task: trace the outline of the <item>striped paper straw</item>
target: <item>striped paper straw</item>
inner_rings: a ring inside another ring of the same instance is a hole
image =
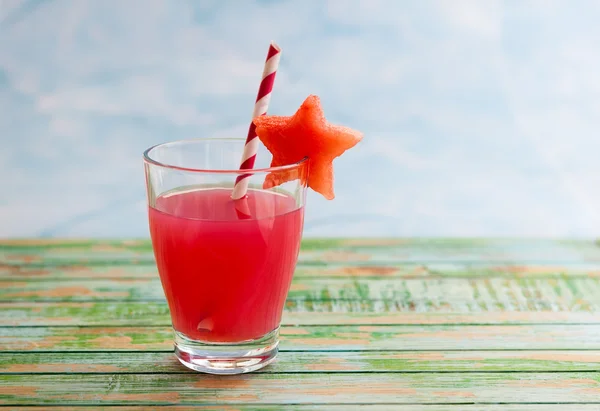
[[[271,42],[266,60],[260,85],[253,112],[252,118],[266,114],[268,107],[279,62],[281,53],[281,49],[273,42]],[[256,126],[251,121],[241,161],[240,170],[248,170],[254,167],[259,141],[255,130]],[[240,174],[236,179],[232,194],[232,199],[237,200],[244,198],[246,195],[251,174]],[[238,207],[239,212],[244,207]]]

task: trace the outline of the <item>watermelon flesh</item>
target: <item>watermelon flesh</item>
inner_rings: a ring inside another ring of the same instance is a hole
[[[362,133],[347,127],[329,124],[326,120],[318,96],[310,95],[302,104],[296,113],[291,116],[277,116],[267,115],[256,117],[253,121],[256,126],[256,132],[259,138],[273,156],[271,167],[293,164],[300,161],[307,156],[310,161],[310,170],[308,178],[308,186],[330,200],[334,198],[334,183],[333,160],[358,143],[363,137]],[[264,188],[271,188],[291,180],[299,178],[296,170],[270,173],[265,180]]]

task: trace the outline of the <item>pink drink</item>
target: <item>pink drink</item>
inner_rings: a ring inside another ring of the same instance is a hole
[[[272,192],[249,190],[247,201],[252,219],[239,219],[229,189],[216,188],[204,189],[192,188],[167,193],[156,198],[155,207],[149,207],[150,230],[158,269],[171,313],[174,329],[190,339],[208,342],[240,342],[264,336],[278,327],[298,255],[303,225],[303,210],[293,197]]]

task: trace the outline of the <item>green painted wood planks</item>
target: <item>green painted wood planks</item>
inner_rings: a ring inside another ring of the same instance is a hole
[[[559,373],[469,373],[387,374],[376,373],[356,374],[298,374],[262,374],[222,377],[188,374],[117,374],[95,375],[39,375],[33,378],[29,375],[4,375],[3,386],[7,391],[2,397],[5,404],[92,404],[100,400],[109,403],[164,404],[209,403],[246,404],[250,403],[269,404],[303,403],[334,404],[409,404],[470,403],[477,402],[490,403],[519,402],[542,403],[562,403],[597,402],[600,389],[600,373],[594,372]]]
[[[600,351],[552,350],[460,351],[439,350],[437,351],[346,351],[342,352],[328,351],[284,351],[280,353],[278,362],[257,372],[261,373],[369,373],[454,372],[559,372],[600,371]],[[62,374],[76,373],[91,374],[147,373],[158,374],[166,373],[177,374],[194,372],[181,366],[170,351],[158,352],[154,351],[146,352],[57,352],[25,352],[0,354],[0,373],[27,373]]]
[[[57,409],[100,409],[107,405],[114,411],[177,405],[174,409],[259,410],[297,409],[384,411],[400,408],[421,411],[481,410],[597,410],[600,405],[600,245],[594,241],[451,239],[334,239],[305,241],[284,315],[282,331],[282,351],[278,362],[256,374],[229,378],[218,378],[195,374],[175,363],[168,312],[161,290],[148,241],[110,240],[32,240],[0,240],[0,405],[23,409],[27,405]]]
[[[565,349],[585,349],[600,350],[600,325],[567,324],[553,325],[538,324],[534,325],[492,325],[488,326],[470,325],[342,325],[316,326],[282,326],[281,331],[281,350],[341,351],[354,350],[454,350]],[[13,351],[98,350],[172,350],[172,335],[170,327],[122,327],[0,327],[0,349]]]
[[[600,246],[594,241],[525,240],[511,239],[498,240],[488,239],[308,239],[303,242],[300,263],[317,264],[344,263],[350,262],[366,264],[370,262],[380,263],[409,262],[427,263],[454,262],[473,263],[508,262],[545,263],[578,262],[600,263]],[[51,265],[65,263],[86,265],[119,263],[140,264],[152,264],[153,258],[150,241],[138,240],[65,241],[61,240],[0,240],[0,258],[7,264],[13,265],[18,264]]]
[[[391,324],[395,325],[412,324],[483,324],[600,324],[600,317],[595,311],[582,311],[581,306],[573,307],[573,311],[523,311],[458,311],[454,312],[429,306],[426,310],[416,311],[417,306],[397,301],[349,300],[306,301],[300,300],[287,300],[282,320],[283,325],[341,325],[364,324]],[[59,301],[51,302],[28,301],[0,302],[0,326],[120,326],[124,325],[137,326],[167,326],[171,324],[167,303],[162,301],[131,301],[127,302],[109,301],[70,302]]]
[[[474,263],[449,262],[437,263],[400,263],[378,264],[376,261],[370,264],[330,262],[312,265],[300,263],[297,267],[293,278],[297,279],[314,277],[315,278],[345,277],[360,278],[402,278],[413,279],[446,278],[548,278],[600,277],[600,262],[567,262],[563,265],[549,263],[525,264],[509,264],[493,263],[482,261]],[[158,273],[153,263],[145,264],[131,264],[119,263],[94,265],[72,264],[42,265],[35,263],[21,263],[12,264],[0,263],[0,280],[21,280],[26,281],[75,279],[79,280],[94,279],[116,279],[157,278]]]
[[[380,301],[389,311],[448,312],[515,311],[581,311],[594,312],[600,310],[600,278],[522,278],[516,279],[496,278],[465,279],[461,278],[405,279],[371,278],[301,278],[293,281],[287,300],[301,302],[305,301],[358,300]],[[158,278],[135,279],[67,280],[57,281],[1,281],[0,301],[164,301],[164,295]]]

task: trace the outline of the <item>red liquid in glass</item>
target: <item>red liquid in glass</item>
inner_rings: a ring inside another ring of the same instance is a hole
[[[159,272],[171,313],[174,329],[192,339],[210,342],[237,342],[259,338],[278,327],[299,251],[303,222],[303,209],[297,207],[295,199],[289,196],[263,191],[249,191],[247,201],[252,219],[240,219],[236,212],[234,201],[230,199],[231,189],[198,189],[168,193],[157,198],[155,206],[149,208],[150,231]]]

